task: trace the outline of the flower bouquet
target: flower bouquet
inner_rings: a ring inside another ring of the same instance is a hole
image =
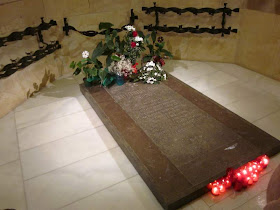
[[[168,50],[164,49],[165,45],[165,43],[163,37],[158,37],[158,39],[155,31],[153,31],[151,35],[152,41],[152,43],[151,44],[149,40],[147,40],[147,46],[149,49],[149,54],[145,54],[143,57],[142,62],[146,63],[147,62],[152,60],[153,61],[156,63],[160,64],[162,66],[166,65],[165,64],[164,58],[169,57],[169,58],[173,58],[173,55]]]
[[[116,30],[112,28],[113,24],[109,23],[102,23],[99,24],[99,28],[105,36],[105,42],[100,41],[90,57],[89,52],[85,51],[82,54],[83,59],[78,62],[73,61],[70,65],[71,68],[75,69],[74,75],[78,75],[79,73],[83,72],[85,76],[84,80],[86,86],[98,84],[102,85],[106,87],[112,85],[116,81],[118,85],[122,85],[126,80],[135,81],[135,82],[141,80],[149,84],[155,84],[166,79],[166,74],[161,67],[165,64],[163,57],[164,56],[172,57],[171,53],[164,49],[164,45],[163,38],[159,36],[157,44],[156,41],[156,32],[154,31],[146,36],[141,31],[137,31],[133,26],[128,25],[123,28],[127,31],[122,41]],[[141,58],[142,52],[146,49],[145,46],[149,47],[150,53],[145,55],[142,59],[142,64],[147,63],[137,71],[137,59]],[[99,56],[107,56],[105,65],[98,60]],[[152,45],[149,40],[151,36],[152,40]]]
[[[134,65],[132,65],[131,60],[122,55],[121,56],[115,55],[116,58],[115,59],[108,68],[109,73],[117,75],[116,76],[116,81],[118,85],[120,85],[124,84],[124,79],[126,79],[130,77],[133,73],[137,73],[136,64]],[[116,61],[117,60],[119,61]]]
[[[147,62],[145,66],[140,69],[139,74],[139,80],[143,81],[148,84],[158,84],[159,82],[167,79],[167,75],[162,68],[160,64],[157,64],[153,61],[149,61],[151,62]]]
[[[135,28],[132,26],[128,25],[124,27],[127,31],[127,32],[124,38],[124,54],[126,57],[126,58],[130,59],[132,64],[134,65],[136,62],[137,58],[140,58],[141,56],[141,52],[145,50],[144,43],[143,44],[144,38],[144,36],[142,32],[137,32]]]

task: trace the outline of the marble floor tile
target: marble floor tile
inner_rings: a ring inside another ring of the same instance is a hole
[[[139,175],[133,177],[111,187],[85,198],[74,203],[64,207],[63,210],[75,210],[79,209],[88,210],[112,209],[131,210],[143,210],[147,209],[156,210],[161,210],[162,208],[156,199],[142,179]]]
[[[166,63],[163,68],[164,68],[165,71],[169,72],[173,71],[173,69],[179,66],[180,67],[187,69],[191,66],[199,64],[204,64],[204,62],[196,61],[180,60],[167,60],[165,61]]]
[[[238,207],[234,210],[260,210],[264,209],[264,208],[266,204],[266,191],[265,191],[261,193],[255,197],[248,201],[244,204],[239,207]]]
[[[222,71],[230,75],[235,77],[240,81],[246,82],[246,83],[250,81],[257,81],[262,78],[264,77],[264,76],[255,72],[240,66],[239,65],[226,63],[222,63],[206,62],[214,68],[218,70]]]
[[[246,86],[243,82],[238,81],[234,81],[236,82],[229,83],[225,85],[220,86],[216,88],[203,92],[203,94],[220,104],[222,105],[226,105],[234,102],[243,98],[245,98],[258,94],[259,91],[256,90]]]
[[[99,126],[104,125],[92,108],[88,110],[84,111],[62,117],[57,119],[51,120],[31,126],[26,128],[18,129],[18,134],[19,146],[21,151],[25,150],[47,143],[66,137],[88,130]]]
[[[199,198],[185,206],[180,208],[179,210],[210,210],[210,207],[200,198]]]
[[[17,112],[15,113],[16,123],[17,129],[23,128],[32,125],[65,116],[71,114],[86,110],[91,108],[91,106],[83,95],[77,97],[59,100],[59,101],[44,105]]]
[[[32,179],[25,181],[26,196],[28,204],[29,210],[43,210],[56,209],[79,200],[104,189],[116,184],[136,175],[138,174],[119,147],[111,150],[65,167]],[[106,202],[110,203],[109,200],[108,198]]]
[[[10,209],[25,210],[26,208],[26,202],[24,192],[24,187],[23,183],[21,170],[20,161],[16,161],[0,166],[0,209]]]
[[[118,146],[114,139],[108,131],[105,126],[100,126],[100,127],[83,132],[78,134],[55,141],[29,150],[26,150],[21,153],[21,160],[23,171],[24,178],[25,180],[51,171],[97,154],[101,153],[108,150]]]
[[[256,126],[265,131],[279,140],[280,140],[280,111],[273,113],[253,123],[256,125]]]
[[[263,76],[256,80],[251,81],[247,84],[250,85],[252,87],[254,87],[262,90],[279,98],[280,98],[280,82],[264,76]]]
[[[227,105],[225,107],[250,122],[253,122],[262,118],[277,111],[278,110],[280,110],[279,102],[275,101],[272,97],[268,97],[262,94],[257,94],[259,95],[243,99],[240,100]]]
[[[189,82],[193,81],[202,76],[211,74],[218,71],[209,65],[202,63],[200,64],[192,65],[187,68],[183,66],[177,65],[172,69],[174,70],[170,72],[170,74],[177,78],[186,83],[191,83]]]
[[[221,71],[216,71],[218,72],[211,73],[204,76],[199,77],[195,79],[189,83],[188,84],[195,89],[201,92],[209,91],[210,90],[223,85],[237,81],[237,78],[234,77]]]
[[[33,96],[27,100],[22,104],[15,109],[16,113],[18,111],[22,111],[28,109],[43,105],[59,101],[59,100],[76,97],[82,95],[82,94],[78,85],[79,84],[72,84],[74,85],[60,86],[55,86],[51,85],[42,89],[39,93]]]
[[[14,112],[13,111],[8,114],[2,118],[0,120],[0,165],[6,164],[6,163],[17,160],[19,157],[17,134],[15,122]]]

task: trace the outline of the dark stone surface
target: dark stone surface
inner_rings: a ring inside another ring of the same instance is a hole
[[[208,183],[224,175],[227,168],[240,166],[262,154],[273,155],[280,151],[280,141],[274,138],[208,98],[200,93],[171,76],[168,81],[159,85],[150,85],[139,83],[127,83],[122,86],[114,86],[109,89],[98,87],[86,88],[81,85],[81,90],[113,136],[149,187],[159,201],[165,209],[175,209],[200,196],[207,191],[205,187]]]

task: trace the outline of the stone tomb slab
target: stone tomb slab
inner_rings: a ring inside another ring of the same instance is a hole
[[[236,168],[254,159],[260,155],[266,154],[270,156],[274,155],[280,151],[280,141],[248,122],[172,76],[171,75],[167,81],[158,85],[151,85],[140,83],[127,83],[122,86],[115,85],[110,88],[93,87],[87,88],[81,85],[81,90],[117,142],[161,204],[164,209],[175,209],[193,200],[207,192],[206,185],[225,174],[227,168],[232,167]]]

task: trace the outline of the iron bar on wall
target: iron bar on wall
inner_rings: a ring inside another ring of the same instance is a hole
[[[178,14],[179,15],[189,12],[194,14],[196,15],[202,13],[207,13],[210,15],[212,15],[225,12],[227,15],[231,16],[232,12],[239,12],[239,8],[233,9],[233,10],[229,8],[221,8],[217,9],[211,8],[199,8],[201,9],[190,7],[182,9],[174,7],[167,8],[159,7],[156,6],[155,1],[154,3],[154,7],[149,7],[151,8],[146,7],[142,7],[142,11],[145,11],[147,15],[153,12],[157,12],[163,14],[167,13],[168,12],[173,12]]]
[[[239,8],[233,9],[227,8],[227,3],[225,3],[223,8],[216,9],[210,8],[201,8],[199,9],[191,7],[182,9],[173,7],[168,8],[158,7],[156,6],[156,2],[154,2],[154,6],[149,8],[145,7],[142,7],[142,11],[145,11],[147,15],[148,14],[155,12],[155,19],[156,17],[155,25],[145,25],[144,28],[150,31],[156,30],[155,31],[167,32],[184,33],[190,32],[191,33],[199,34],[204,33],[217,34],[221,34],[223,37],[225,33],[226,34],[228,35],[231,33],[237,33],[238,29],[232,29],[231,27],[225,28],[226,20],[226,15],[230,16],[234,12],[238,13],[239,12]],[[159,13],[164,14],[168,12],[172,12],[176,13],[180,15],[187,12],[193,13],[195,15],[202,13],[207,13],[210,15],[216,15],[214,14],[222,13],[222,17],[221,28],[217,28],[214,26],[210,27],[212,28],[200,27],[199,25],[195,27],[185,27],[183,28],[181,24],[177,27],[168,27],[167,25],[159,26]]]
[[[18,70],[22,69],[39,60],[61,48],[61,46],[58,41],[52,41],[51,44],[48,44],[44,47],[40,47],[42,48],[38,50],[33,53],[26,53],[27,55],[18,60],[12,60],[11,59],[12,63],[8,64],[1,69],[0,72],[0,79],[6,77],[10,76]]]
[[[44,18],[41,18],[41,23],[39,26],[35,27],[27,27],[24,31],[18,32],[14,32],[9,35],[10,36],[4,37],[0,37],[0,47],[5,46],[6,46],[5,43],[19,40],[23,40],[21,39],[25,36],[29,36],[29,35],[33,36],[38,35],[39,37],[40,42],[43,42],[43,37],[40,31],[47,30],[51,27],[57,25],[56,21],[52,20],[51,19],[49,23],[44,22]]]
[[[85,36],[89,37],[93,37],[100,34],[103,35],[105,34],[105,30],[99,32],[97,31],[92,30],[86,31],[80,31],[78,30],[74,27],[69,25],[67,19],[68,18],[64,18],[64,24],[63,31],[65,31],[66,36],[68,36],[70,31],[75,31]],[[131,9],[131,13],[129,25],[134,25],[136,19],[138,19],[138,16],[135,15],[133,11],[133,9]],[[122,26],[124,27],[111,29],[111,33],[113,30],[117,30],[115,31],[120,32],[124,30],[126,25]]]

